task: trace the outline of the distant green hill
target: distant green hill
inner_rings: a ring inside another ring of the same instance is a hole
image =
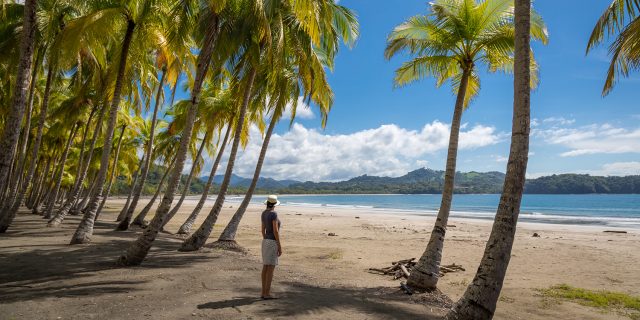
[[[640,193],[640,175],[619,177],[621,176],[612,176],[606,177],[575,174],[562,174],[542,177],[536,179],[528,180],[525,186],[525,192],[535,194],[584,194],[595,193],[628,194],[636,194]]]
[[[283,194],[306,193],[322,194],[337,193],[351,193],[360,194],[365,193],[398,194],[441,194],[444,181],[444,171],[439,171],[428,169],[418,169],[400,177],[394,178],[369,176],[365,175],[341,182],[330,183],[326,182],[315,183],[309,182],[293,184],[278,191]],[[607,177],[576,174],[561,174],[526,180],[525,193],[534,194],[575,194],[608,193],[625,194],[640,193],[640,175],[621,177],[615,176]],[[498,172],[469,172],[465,173],[457,172],[455,182],[454,192],[459,194],[482,193],[501,193],[505,174]]]
[[[356,194],[369,193],[392,194],[434,194],[441,193],[444,182],[444,171],[438,171],[424,168],[410,172],[403,176],[394,178],[363,175],[346,181],[338,182],[307,182],[291,185],[278,191],[283,194],[290,193],[318,193],[322,194],[339,193],[352,193]],[[455,193],[499,193],[504,179],[504,174],[499,172],[489,172],[485,173],[473,172],[463,173],[457,172],[456,177]]]
[[[444,181],[444,171],[423,168],[412,171],[401,177],[382,177],[365,175],[339,182],[299,182],[291,180],[277,180],[269,178],[260,178],[257,189],[256,194],[277,193],[282,194],[441,194]],[[534,194],[588,194],[593,193],[640,194],[640,175],[621,177],[615,176],[607,177],[576,174],[561,174],[526,180],[525,193]],[[501,193],[505,174],[500,172],[460,172],[456,173],[454,192],[458,194],[489,193]],[[144,189],[144,194],[150,195],[155,191],[165,169],[164,167],[153,166]],[[234,175],[232,179],[229,194],[244,194],[251,180]],[[114,185],[112,195],[126,195],[129,191],[130,183],[119,178]],[[208,177],[202,177],[192,181],[190,188],[190,194],[200,194]],[[216,194],[219,185],[214,183],[211,194]],[[223,178],[217,175],[213,182],[220,182]],[[183,174],[182,183],[186,180],[187,176]]]

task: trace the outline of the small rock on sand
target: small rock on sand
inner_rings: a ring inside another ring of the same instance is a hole
[[[335,233],[331,232],[327,234],[329,235],[327,236],[337,236]]]
[[[537,233],[533,233],[532,237],[539,237],[541,236]]]

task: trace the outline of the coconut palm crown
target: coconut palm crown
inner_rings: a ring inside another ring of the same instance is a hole
[[[434,77],[438,87],[450,80],[453,86],[453,91],[457,92],[465,69],[470,72],[465,99],[465,108],[480,91],[480,80],[476,66],[480,64],[485,64],[490,72],[502,71],[508,73],[513,72],[514,38],[515,32],[514,27],[513,0],[437,0],[430,3],[431,12],[426,15],[417,15],[396,27],[389,36],[385,56],[388,60],[401,51],[408,51],[414,58],[404,63],[396,72],[394,84],[401,87],[426,77]],[[531,38],[546,44],[548,40],[547,28],[539,14],[532,10],[531,25]],[[532,58],[532,87],[536,86],[538,82],[536,61]]]
[[[627,77],[630,70],[640,70],[640,0],[613,0],[612,2],[599,19],[594,28],[591,35],[586,49],[587,53],[607,39],[617,34],[614,41],[610,45],[608,49],[611,56],[612,56],[602,93],[604,97],[613,89],[619,75]]]

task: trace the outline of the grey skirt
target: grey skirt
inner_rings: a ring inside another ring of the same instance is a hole
[[[263,265],[278,265],[278,246],[276,241],[271,239],[263,239],[262,244],[262,255]]]

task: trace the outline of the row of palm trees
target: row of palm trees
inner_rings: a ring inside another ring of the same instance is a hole
[[[127,230],[132,224],[146,228],[117,261],[124,266],[141,264],[160,230],[174,217],[189,189],[189,181],[201,172],[204,152],[215,158],[202,198],[178,232],[190,235],[181,246],[182,251],[198,250],[208,240],[224,203],[238,149],[248,143],[248,127],[255,124],[265,135],[251,185],[244,199],[217,241],[234,246],[237,229],[253,195],[275,126],[289,107],[294,118],[299,96],[318,107],[325,125],[334,97],[325,76],[331,69],[341,41],[351,46],[358,37],[358,24],[353,12],[331,0],[237,0],[215,1],[179,0],[109,0],[105,1],[27,0],[22,4],[3,0],[0,9],[0,122],[3,128],[0,143],[0,232],[7,232],[22,205],[47,218],[49,227],[59,227],[68,214],[83,214],[70,244],[89,243],[97,219],[117,177],[126,177],[131,184],[129,197],[119,216],[117,230]],[[456,95],[441,207],[428,245],[408,283],[413,287],[435,289],[452,197],[460,125],[463,112],[480,90],[479,67],[515,74],[514,119],[511,150],[504,189],[493,229],[479,271],[467,291],[448,317],[455,319],[481,319],[492,317],[510,256],[526,170],[529,129],[529,92],[537,83],[537,67],[529,43],[531,39],[547,43],[546,27],[528,0],[438,0],[430,4],[431,14],[411,18],[391,32],[385,54],[388,59],[405,50],[414,57],[399,68],[394,82],[400,87],[424,77],[436,77],[438,86],[450,81]],[[637,30],[640,0],[615,0],[596,26],[589,47],[599,44],[606,35],[622,30],[611,48],[614,57],[604,93],[612,87],[617,75],[638,67]],[[227,146],[229,158],[216,200],[201,225],[194,229]],[[166,169],[153,197],[135,217],[153,165],[163,165]],[[173,204],[188,156],[193,164],[177,204]],[[180,83],[191,93],[188,100],[173,101]],[[150,222],[144,220],[162,193],[161,200]]]
[[[255,188],[271,134],[288,107],[294,116],[300,95],[318,107],[325,123],[334,97],[326,79],[326,71],[331,69],[341,41],[352,45],[359,34],[355,15],[346,8],[328,0],[286,1],[239,0],[218,2],[154,0],[134,1],[94,1],[46,0],[19,2],[2,1],[2,32],[13,36],[3,40],[2,46],[22,49],[18,54],[4,56],[2,62],[3,78],[15,92],[11,95],[4,88],[1,97],[12,96],[11,109],[3,108],[2,119],[4,139],[1,174],[8,177],[0,186],[1,209],[0,232],[4,232],[10,227],[19,208],[24,205],[48,219],[50,228],[60,226],[68,214],[83,214],[70,244],[90,243],[94,225],[116,177],[128,177],[132,183],[130,196],[118,219],[118,230],[127,230],[131,224],[146,226],[145,231],[120,260],[123,265],[140,264],[157,233],[177,212],[189,189],[189,180],[201,173],[204,150],[217,159],[210,176],[214,176],[226,147],[230,145],[229,160],[215,205],[202,226],[184,243],[182,250],[198,250],[208,238],[224,201],[239,146],[248,144],[248,128],[254,124],[266,133],[253,184]],[[163,163],[168,168],[152,199],[138,215],[134,216],[151,167]],[[210,178],[200,203],[180,229],[180,233],[189,233],[203,205],[212,182]],[[193,165],[179,201],[173,206],[173,198],[178,188],[186,161],[189,154]],[[181,78],[191,98],[174,103],[174,97]],[[164,195],[149,225],[144,220],[162,190]],[[233,235],[246,206],[234,216],[234,227],[226,232]],[[171,104],[165,104],[166,91],[171,92]]]

